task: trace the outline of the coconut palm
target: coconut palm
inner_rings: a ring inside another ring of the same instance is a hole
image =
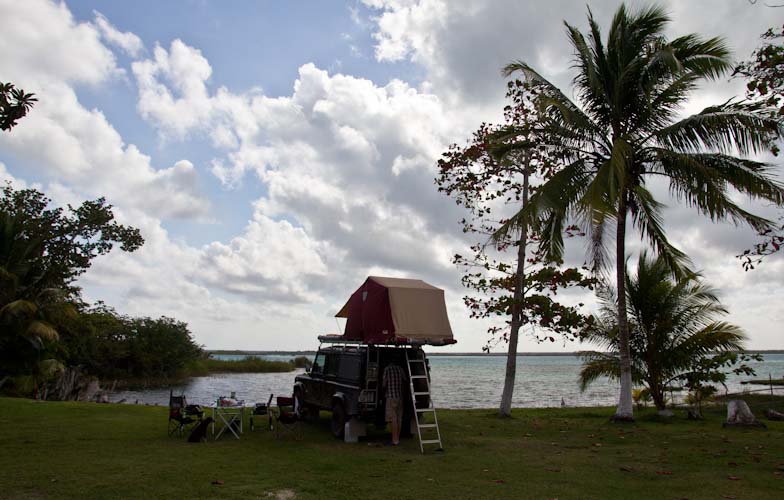
[[[745,336],[741,328],[717,319],[728,312],[720,304],[713,289],[699,280],[696,274],[674,278],[667,262],[662,258],[652,259],[644,252],[639,259],[635,276],[630,276],[627,271],[625,289],[629,318],[632,379],[636,385],[645,385],[657,409],[662,410],[666,407],[665,393],[668,387],[696,370],[701,370],[707,365],[703,360],[742,350]],[[584,339],[599,345],[606,352],[590,352],[583,355],[584,364],[580,374],[581,390],[600,377],[620,378],[618,317],[617,313],[618,297],[613,289],[605,287],[600,295],[602,308],[597,320]]]
[[[743,103],[725,102],[684,118],[678,117],[691,92],[703,81],[717,79],[733,68],[724,40],[691,34],[668,41],[662,33],[670,20],[660,7],[650,7],[632,13],[623,4],[615,14],[605,41],[590,11],[588,36],[566,23],[568,35],[575,51],[575,102],[522,60],[505,67],[507,76],[519,71],[541,94],[542,126],[546,131],[550,146],[559,152],[563,167],[534,193],[527,205],[496,233],[498,239],[531,223],[540,224],[541,248],[550,259],[560,260],[563,253],[563,230],[571,220],[581,223],[591,238],[590,254],[596,271],[607,270],[608,256],[605,233],[613,229],[607,226],[615,221],[615,281],[618,285],[618,347],[620,355],[620,395],[615,420],[633,420],[631,367],[625,286],[625,241],[628,217],[676,275],[683,276],[689,263],[685,255],[668,242],[662,223],[662,205],[648,188],[648,181],[655,176],[669,181],[670,194],[715,221],[728,219],[737,224],[746,223],[756,229],[768,228],[772,223],[741,208],[730,198],[733,191],[778,204],[784,203],[784,190],[769,174],[770,165],[744,158],[764,150],[771,139],[781,137],[783,125]]]

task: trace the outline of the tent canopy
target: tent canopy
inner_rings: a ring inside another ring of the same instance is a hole
[[[351,296],[348,301],[335,316],[347,318],[344,338],[348,340],[360,340],[370,343],[411,342],[442,345],[455,343],[447,313],[444,298],[444,291],[420,280],[370,276]]]

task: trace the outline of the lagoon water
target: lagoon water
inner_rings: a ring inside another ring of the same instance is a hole
[[[577,382],[581,361],[576,355],[547,355],[541,356],[519,355],[513,403],[513,407],[544,407],[567,406],[599,406],[614,405],[617,400],[618,385],[605,379],[596,382],[582,393]],[[490,408],[498,405],[503,385],[506,358],[502,356],[430,356],[433,399],[438,408]],[[220,374],[194,378],[182,386],[174,388],[175,393],[184,392],[191,403],[206,405],[214,402],[218,396],[227,395],[234,391],[239,399],[244,399],[246,403],[266,401],[270,394],[291,395],[295,375],[303,370],[285,373]],[[169,388],[143,391],[121,391],[112,395],[112,400],[163,405],[168,404]],[[751,362],[757,373],[756,378],[784,378],[784,354],[764,354],[762,362]],[[729,374],[727,388],[730,393],[768,388],[765,386],[740,385],[740,381],[751,377],[739,377]],[[276,360],[289,360],[292,356],[269,355],[259,357]],[[239,355],[219,355],[223,359],[237,359],[245,356]]]

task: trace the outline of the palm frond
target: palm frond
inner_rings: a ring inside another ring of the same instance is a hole
[[[749,104],[728,102],[723,104],[706,108],[701,112],[685,118],[673,124],[656,131],[652,137],[660,144],[675,151],[690,153],[701,152],[707,149],[727,154],[737,151],[740,155],[758,154],[764,152],[772,140],[784,134],[784,126],[781,121],[755,112]]]

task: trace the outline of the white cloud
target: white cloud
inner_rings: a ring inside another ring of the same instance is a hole
[[[189,161],[182,160],[167,168],[157,169],[152,166],[150,157],[144,154],[134,145],[126,145],[119,134],[99,110],[86,110],[79,101],[73,88],[64,83],[48,83],[33,111],[19,123],[12,133],[0,135],[0,146],[30,166],[33,171],[47,179],[68,181],[81,195],[91,197],[106,196],[114,203],[129,207],[136,207],[161,217],[204,217],[210,205],[200,192],[197,172]]]
[[[320,254],[327,250],[309,238],[303,229],[294,227],[288,221],[275,221],[257,211],[242,235],[234,238],[227,244],[215,241],[204,248],[194,278],[217,288],[243,296],[285,302],[323,302],[323,299],[308,289],[306,281],[309,276],[325,276],[328,270]]]
[[[107,18],[98,11],[93,11],[95,16],[95,22],[99,29],[102,37],[110,44],[119,47],[131,57],[138,57],[144,50],[144,45],[142,41],[138,36],[131,32],[122,32],[109,22]]]
[[[212,109],[207,94],[206,81],[210,77],[212,70],[206,59],[201,55],[200,51],[186,45],[177,38],[171,44],[169,52],[157,44],[153,51],[153,59],[134,62],[132,68],[138,84],[140,93],[139,110],[143,117],[154,122],[163,129],[182,137],[188,129],[199,126],[204,127],[209,126]],[[170,83],[173,93],[166,84]]]
[[[0,61],[3,80],[12,81],[29,92],[39,92],[46,83],[53,81],[75,83],[98,84],[119,72],[113,53],[101,43],[99,31],[90,23],[78,23],[64,3],[57,4],[44,0],[30,0],[23,2],[0,0],[0,20],[3,28],[0,34],[0,53],[4,55]]]

